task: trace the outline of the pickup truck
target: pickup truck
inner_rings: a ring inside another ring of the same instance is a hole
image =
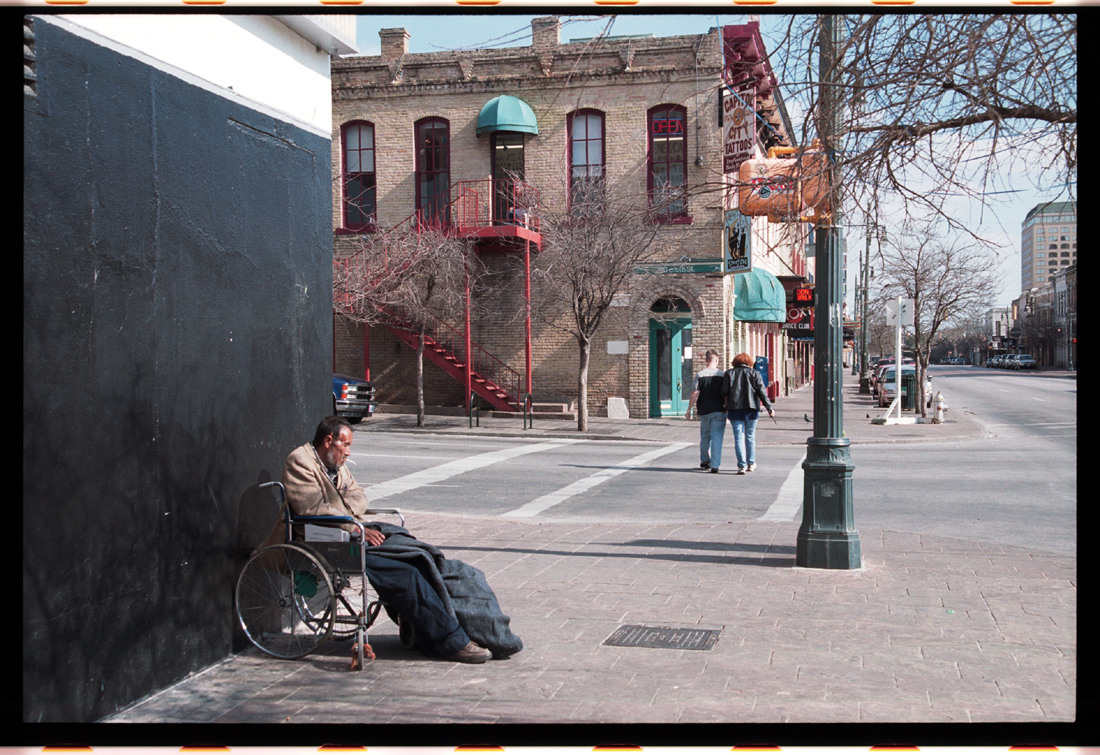
[[[370,382],[363,379],[333,373],[333,408],[334,414],[345,418],[353,424],[360,422],[362,418],[372,416],[376,405],[374,399],[374,388]]]

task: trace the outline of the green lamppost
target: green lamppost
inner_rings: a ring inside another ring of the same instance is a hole
[[[854,523],[852,499],[852,464],[849,450],[850,442],[843,432],[843,269],[840,240],[838,174],[830,167],[828,179],[830,188],[829,211],[815,227],[816,277],[815,364],[813,436],[808,439],[806,458],[802,465],[804,472],[803,520],[797,536],[796,565],[809,568],[856,569],[861,567],[860,539]],[[837,59],[839,17],[826,15],[822,17],[820,65],[820,135],[831,166],[837,153],[835,139],[839,130],[836,122],[843,100],[842,89],[835,85],[839,78]]]

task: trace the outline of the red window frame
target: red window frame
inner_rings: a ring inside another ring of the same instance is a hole
[[[415,177],[416,209],[426,223],[448,223],[450,219],[450,148],[449,121],[439,117],[426,117],[414,123],[414,141],[416,149],[416,173]]]
[[[374,123],[356,119],[341,126],[341,166],[343,195],[341,213],[343,229],[358,232],[375,230],[376,216],[376,195],[377,157]],[[363,147],[364,128],[370,135],[370,147]],[[369,164],[369,170],[362,169]],[[353,129],[357,130],[353,139]]]
[[[688,152],[687,135],[687,112],[685,106],[662,104],[649,109],[647,113],[647,186],[651,207],[658,207],[664,200],[657,195],[662,192],[662,186],[678,187],[681,197],[659,211],[655,218],[660,222],[692,222],[687,213],[686,191],[687,183],[687,156]],[[672,150],[678,148],[678,157]]]
[[[594,199],[601,203],[606,175],[606,120],[604,112],[594,109],[581,109],[569,114],[567,118],[568,150],[568,171],[570,211],[579,210],[583,207],[587,210],[591,210]],[[592,148],[593,144],[599,144],[599,161],[593,159]],[[592,123],[598,123],[599,135],[592,135]],[[585,195],[582,202],[578,203],[578,193],[583,190]],[[577,126],[582,125],[583,132],[578,139]],[[582,183],[577,181],[578,178],[588,180]]]

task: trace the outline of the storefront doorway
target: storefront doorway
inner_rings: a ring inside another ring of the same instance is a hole
[[[649,382],[650,404],[649,417],[659,417],[683,415],[687,409],[693,377],[692,340],[692,328],[690,308],[680,299],[673,297],[660,300],[652,307],[649,332],[650,356],[650,378]]]

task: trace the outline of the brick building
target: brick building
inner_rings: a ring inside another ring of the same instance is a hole
[[[541,208],[569,206],[594,186],[624,186],[640,194],[673,196],[644,276],[620,295],[593,342],[588,389],[590,412],[604,415],[610,398],[624,398],[632,417],[669,416],[685,412],[696,355],[715,347],[724,366],[741,350],[770,359],[770,393],[778,395],[807,378],[811,348],[782,331],[793,287],[813,278],[805,256],[806,224],[743,219],[753,251],[753,270],[735,275],[726,271],[723,251],[728,217],[736,202],[732,174],[723,174],[722,98],[730,98],[728,60],[738,60],[755,85],[756,155],[773,146],[789,146],[789,129],[755,23],[691,36],[608,38],[562,42],[557,17],[534,18],[530,47],[410,54],[405,29],[381,30],[381,55],[333,60],[333,194],[334,254],[338,261],[354,254],[360,234],[382,233],[418,215],[445,219],[476,238],[478,251],[495,276],[493,290],[472,295],[492,298],[489,314],[473,314],[469,339],[508,367],[517,396],[508,391],[511,404],[521,401],[529,378],[534,401],[572,403],[577,397],[578,352],[574,338],[546,324],[556,313],[539,312],[528,339],[522,318],[527,255],[552,255],[538,231],[537,210],[526,225],[501,226],[515,209],[514,179],[538,193]],[[335,317],[335,370],[372,378],[380,404],[409,404],[415,400],[414,353],[397,328],[360,326]],[[437,353],[436,362],[425,364],[425,398],[428,405],[465,405],[466,388]]]

